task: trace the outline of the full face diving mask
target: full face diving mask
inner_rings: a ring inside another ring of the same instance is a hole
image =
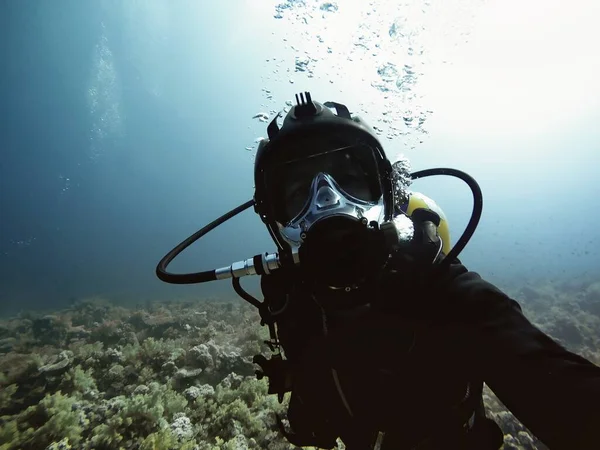
[[[266,174],[267,184],[273,190],[274,217],[281,235],[291,246],[299,247],[308,233],[317,222],[333,217],[343,217],[369,223],[374,221],[380,223],[384,217],[384,206],[379,174],[372,150],[364,145],[355,145],[332,150],[301,159],[292,160],[275,166]]]
[[[392,168],[373,130],[358,118],[351,116],[347,108],[342,104],[313,102],[307,92],[307,98],[297,96],[297,104],[287,114],[280,129],[276,117],[268,127],[268,139],[263,140],[259,146],[255,161],[255,209],[262,219],[278,247],[280,257],[297,263],[302,259],[302,268],[314,276],[344,271],[347,275],[343,279],[330,279],[325,282],[332,287],[347,286],[348,282],[360,278],[353,261],[375,267],[372,256],[376,247],[369,231],[378,230],[378,226],[392,218],[394,208],[391,176]],[[367,253],[367,243],[372,247]]]
[[[266,172],[266,183],[272,193],[273,214],[277,228],[276,232],[290,247],[292,253],[302,260],[304,269],[316,280],[323,282],[331,287],[348,287],[366,277],[374,269],[379,269],[387,255],[383,248],[384,243],[378,227],[384,221],[385,211],[383,189],[374,150],[367,145],[359,144],[321,152],[275,165]]]

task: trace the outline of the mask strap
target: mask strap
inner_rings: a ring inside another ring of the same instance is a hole
[[[339,103],[333,102],[326,102],[323,104],[327,107],[331,108],[331,107],[335,108],[337,116],[352,120],[352,118],[348,109],[345,105]]]

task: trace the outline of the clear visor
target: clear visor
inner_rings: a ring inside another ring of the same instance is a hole
[[[379,171],[374,150],[370,147],[365,145],[355,145],[327,151],[299,159],[288,161],[275,165],[266,174],[266,182],[272,198],[276,220],[282,223],[287,223],[301,213],[305,206],[310,195],[310,188],[315,177],[320,173],[325,173],[331,176],[344,192],[357,200],[365,202],[377,202],[382,194]]]

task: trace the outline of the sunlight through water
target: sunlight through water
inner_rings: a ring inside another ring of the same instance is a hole
[[[272,83],[284,80],[302,89],[307,79],[316,78],[328,81],[335,90],[361,93],[360,103],[353,105],[357,114],[368,114],[370,124],[381,137],[391,140],[401,137],[405,150],[412,149],[422,141],[427,132],[427,121],[432,111],[424,100],[424,93],[420,86],[420,80],[432,62],[446,63],[443,59],[452,48],[467,40],[472,19],[482,2],[473,0],[425,1],[410,0],[401,2],[379,0],[367,2],[357,1],[334,2],[289,0],[282,3],[275,3],[272,10],[274,19],[285,23],[283,34],[275,33],[272,45],[276,47],[282,44],[293,57],[293,65],[287,57],[267,59],[270,74],[264,77],[265,87],[263,91],[272,113],[279,110],[281,105],[273,101]]]

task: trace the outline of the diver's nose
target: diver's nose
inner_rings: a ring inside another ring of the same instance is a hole
[[[329,185],[319,187],[315,201],[315,205],[318,210],[325,210],[332,207],[339,206],[341,198]]]

